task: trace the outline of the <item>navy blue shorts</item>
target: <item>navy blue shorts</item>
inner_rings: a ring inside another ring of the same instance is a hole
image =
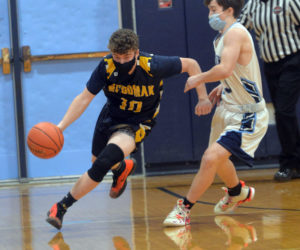
[[[134,137],[136,144],[136,148],[144,140],[146,136],[148,136],[156,122],[155,119],[145,121],[138,123],[130,123],[114,118],[110,114],[106,104],[102,110],[99,116],[95,126],[92,144],[92,154],[97,157],[102,151],[107,144],[109,139],[114,132],[121,131]]]

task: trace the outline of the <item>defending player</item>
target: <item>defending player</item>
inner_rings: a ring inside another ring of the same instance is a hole
[[[244,182],[239,180],[230,156],[234,155],[251,167],[254,153],[267,130],[268,124],[268,113],[262,93],[262,86],[259,66],[252,39],[246,28],[236,21],[244,2],[240,0],[204,0],[205,4],[209,9],[209,25],[219,33],[214,42],[217,65],[207,71],[188,78],[184,92],[208,82],[221,81],[221,84],[212,91],[209,96],[214,104],[220,101],[220,95],[222,91],[222,100],[215,112],[212,122],[209,146],[202,157],[200,168],[194,179],[186,197],[177,201],[177,205],[164,221],[165,226],[182,226],[190,223],[190,209],[212,183],[217,173],[227,187],[225,196],[216,205],[214,209],[215,213],[226,213],[231,211],[237,206],[252,199],[255,191],[253,187],[246,186]]]

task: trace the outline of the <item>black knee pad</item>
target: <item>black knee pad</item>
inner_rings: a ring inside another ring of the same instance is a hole
[[[90,178],[96,182],[101,182],[104,177],[111,168],[112,166],[121,161],[124,159],[124,154],[120,147],[115,144],[108,144],[98,156],[96,160],[94,162],[92,166],[88,171],[88,174]]]

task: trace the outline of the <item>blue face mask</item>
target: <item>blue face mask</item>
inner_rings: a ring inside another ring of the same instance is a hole
[[[213,29],[217,31],[223,30],[226,24],[227,23],[219,18],[220,14],[214,14],[209,17],[209,24],[211,27]]]

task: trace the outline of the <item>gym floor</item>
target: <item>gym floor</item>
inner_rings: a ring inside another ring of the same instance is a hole
[[[174,228],[164,228],[162,224],[165,217],[175,205],[177,198],[185,195],[193,178],[193,174],[152,177],[131,177],[128,182],[127,188],[122,196],[115,200],[109,197],[111,178],[107,178],[94,190],[71,207],[64,217],[63,228],[59,231],[45,222],[46,214],[52,205],[63,197],[72,187],[73,181],[68,183],[26,184],[0,187],[0,249],[10,250],[53,249],[57,250],[78,249],[102,249],[135,250],[152,249],[156,250],[177,249],[273,249],[300,249],[300,178],[284,183],[273,182],[273,176],[277,169],[248,170],[237,171],[240,178],[256,188],[256,195],[254,200],[236,209],[234,214],[216,216],[213,212],[214,204],[223,196],[222,183],[218,178],[205,194],[192,209],[190,226]]]

